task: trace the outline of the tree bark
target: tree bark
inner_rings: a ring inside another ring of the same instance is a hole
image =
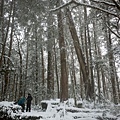
[[[110,30],[108,30],[105,26],[105,38],[107,41],[107,48],[109,61],[110,71],[110,77],[112,85],[112,91],[113,97],[113,101],[116,105],[118,103],[117,96],[116,85],[115,75],[115,71],[114,67],[115,69],[114,63],[115,65],[114,60],[114,58],[112,50],[112,42],[111,37]],[[105,19],[104,19],[107,24],[109,25],[109,15],[106,15]]]
[[[61,102],[62,102],[68,99],[68,77],[67,73],[66,60],[66,56],[65,43],[63,31],[63,30],[62,15],[61,10],[57,13],[58,21],[58,32],[59,36],[57,37],[59,37],[59,41],[60,55],[61,70],[60,86],[60,95],[61,93],[60,98]]]
[[[88,68],[85,62],[85,60],[84,56],[82,52],[82,50],[79,43],[79,38],[78,38],[74,23],[72,18],[71,13],[69,10],[70,9],[66,9],[67,12],[66,12],[68,19],[69,27],[71,35],[73,39],[73,42],[75,49],[78,59],[80,66],[83,76],[83,80],[85,85],[85,89],[86,99],[88,99],[89,95],[89,88],[88,90],[89,86],[88,81],[89,77],[88,72]]]
[[[54,49],[55,61],[55,71],[57,84],[57,88],[58,98],[60,98],[60,94],[59,81],[58,71],[57,64],[57,57],[56,52],[57,52],[55,48],[55,40],[54,43]]]
[[[23,96],[23,83],[22,70],[23,69],[22,66],[23,66],[22,61],[22,56],[20,47],[19,42],[18,40],[18,52],[20,60],[20,64],[19,62],[20,68],[19,67],[20,72],[19,70],[20,74],[19,87],[19,96],[18,94],[19,98],[22,96]]]
[[[90,85],[91,89],[90,94],[92,100],[95,100],[95,89],[94,91],[95,87],[95,86],[93,74],[93,65],[92,52],[91,53],[92,48],[90,39],[89,28],[87,23],[87,27],[88,41],[89,55],[90,59],[89,57],[89,65],[90,63],[89,67],[90,71],[89,69],[90,73],[89,71],[90,81]]]
[[[42,100],[45,99],[45,89],[44,91],[45,87],[45,71],[44,58],[44,54],[42,46],[41,48],[41,52],[42,64],[42,89],[43,87],[42,92]]]
[[[48,18],[47,24],[48,22],[48,43],[47,47],[48,51],[48,66],[47,70],[48,68],[47,79],[47,98],[50,99],[52,98],[53,100],[54,96],[54,66],[53,68],[54,64],[53,66],[54,61],[53,56],[53,50],[54,40],[54,36],[53,21],[53,16],[50,12]],[[49,1],[49,9],[53,8],[52,7],[52,3],[53,2]]]
[[[74,57],[73,48],[71,46],[71,50],[72,56],[71,57],[72,61],[71,59],[72,63],[71,61],[72,67],[72,71],[71,69],[72,75],[71,73],[72,77],[72,81],[71,79],[73,86],[73,92],[74,96],[75,106],[77,105],[77,100],[76,96],[77,98],[76,93],[76,80],[75,67],[74,62],[75,64]]]
[[[14,22],[15,8],[15,0],[13,0],[11,4],[12,8],[11,6],[11,11],[13,11],[12,19],[12,23],[10,24],[12,24],[11,28],[10,39],[10,44],[8,53],[7,66],[5,73],[5,78],[4,91],[4,97],[6,94],[8,85],[9,77],[9,72],[10,72],[9,68],[10,64],[9,66],[10,62],[10,59],[9,59],[11,56],[12,46],[13,40],[13,36]],[[2,62],[2,58],[1,56],[1,60]],[[10,16],[11,16],[11,15],[10,14]],[[8,32],[8,31],[7,30],[7,32]],[[7,39],[7,38],[6,37],[6,39]],[[5,41],[6,43],[6,40]],[[4,47],[5,47],[5,46],[4,45]],[[4,51],[4,50],[3,49],[3,51]]]
[[[95,53],[96,59],[95,57],[96,62],[95,66],[96,65],[97,78],[98,90],[98,100],[100,103],[100,86],[101,88],[100,81],[100,73],[98,59],[98,55],[99,57],[98,53],[97,40],[97,36],[95,31],[97,31],[96,26],[95,28],[96,24],[96,18],[94,22],[93,20],[93,22],[94,36],[94,43],[95,49]]]

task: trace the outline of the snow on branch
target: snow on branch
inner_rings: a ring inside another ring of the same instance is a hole
[[[115,4],[108,2],[96,0],[90,0],[93,2],[97,3],[101,3],[111,6],[115,7]]]
[[[96,9],[109,14],[119,18],[120,20],[120,16],[119,16],[116,14],[107,10],[101,8],[96,6],[84,3],[81,3],[74,0],[72,0],[54,9],[51,9],[50,12],[54,12],[64,8],[72,4],[74,4],[78,6],[85,6],[91,8]]]

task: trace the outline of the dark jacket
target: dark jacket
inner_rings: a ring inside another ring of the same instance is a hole
[[[26,99],[24,98],[26,97],[23,97],[18,100],[18,105],[20,105],[24,104]]]
[[[32,99],[33,99],[31,95],[29,93],[28,96],[26,100],[27,100],[27,104],[31,104]]]

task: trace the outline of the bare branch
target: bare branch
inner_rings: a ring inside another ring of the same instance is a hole
[[[120,38],[120,35],[114,32],[108,25],[107,23],[106,25],[111,32],[116,36],[119,38]]]
[[[114,0],[112,0],[116,7],[120,10],[120,4],[119,4]]]
[[[68,2],[54,9],[51,9],[50,12],[54,12],[64,8],[68,6],[74,2],[72,0]]]
[[[65,7],[69,6],[70,4],[74,4],[78,6],[85,6],[91,8],[96,9],[109,14],[119,18],[120,20],[120,16],[119,16],[116,14],[107,10],[101,8],[93,5],[91,5],[84,3],[80,3],[73,0],[71,0],[71,1],[58,7],[54,9],[49,10],[52,12],[54,12],[64,8]]]
[[[93,2],[97,3],[101,3],[111,6],[115,7],[115,4],[108,2],[95,0],[90,0]]]

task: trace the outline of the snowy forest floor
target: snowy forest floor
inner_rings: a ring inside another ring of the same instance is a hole
[[[104,107],[106,106],[99,108],[101,107],[91,108],[90,103],[89,106],[81,108],[77,108],[72,106],[69,106],[65,104],[61,104],[57,107],[52,108],[52,106],[48,106],[46,111],[42,111],[40,106],[32,106],[32,108],[31,112],[21,112],[21,107],[17,105],[14,105],[13,102],[3,101],[4,102],[0,102],[0,120],[120,120],[120,104],[116,105],[111,104],[109,107]]]

